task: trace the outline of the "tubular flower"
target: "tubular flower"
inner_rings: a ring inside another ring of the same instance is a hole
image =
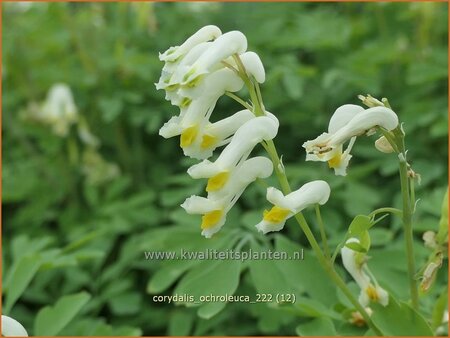
[[[73,99],[72,93],[69,87],[64,84],[55,84],[50,89],[47,95],[46,101],[42,105],[40,108],[35,111],[33,118],[47,125],[51,126],[54,134],[63,137],[67,136],[70,126],[78,122],[78,111]]]
[[[381,127],[389,131],[397,127],[398,123],[398,117],[391,109],[384,107],[378,106],[367,109],[356,105],[347,104],[342,106],[337,109],[331,118],[329,123],[328,132],[322,134],[315,139],[305,142],[303,146],[307,152],[306,161],[319,161],[328,162],[329,167],[334,169],[336,175],[345,176],[348,165],[351,158],[350,152],[353,146],[357,136],[361,135],[376,127]],[[343,144],[349,141],[347,148],[343,152]]]
[[[159,55],[159,59],[165,62],[160,79],[156,86],[157,89],[166,89],[166,99],[170,99],[170,92],[173,92],[174,87],[178,87],[170,83],[171,78],[175,70],[181,65],[189,65],[199,57],[205,50],[210,43],[208,41],[214,40],[222,34],[219,28],[210,24],[200,29],[190,37],[180,46],[171,47],[163,53]]]
[[[227,91],[237,91],[241,89],[243,85],[243,81],[231,70],[224,68],[210,75],[203,85],[203,90],[202,95],[195,99],[185,97],[180,105],[180,115],[171,118],[160,130],[160,135],[166,138],[176,136],[182,134],[184,129],[186,129],[196,125],[204,124],[208,121],[218,99]]]
[[[230,143],[224,149],[215,162],[210,162],[209,160],[205,160],[198,164],[191,166],[188,170],[188,174],[193,178],[209,178],[207,187],[207,191],[217,190],[227,182],[230,171],[244,161],[250,154],[252,150],[256,145],[264,140],[271,140],[276,136],[278,129],[278,121],[274,115],[271,114],[267,116],[256,117],[248,121],[238,129],[232,138]]]
[[[223,67],[224,66],[220,63],[234,54],[241,54],[245,52],[247,48],[247,40],[244,34],[238,31],[231,31],[220,36],[212,42],[209,48],[203,53],[199,57],[192,65],[188,66],[178,67],[170,81],[171,84],[177,84],[191,88],[196,86],[201,83],[205,76],[207,74],[219,67]]]
[[[192,143],[183,147],[184,154],[187,156],[198,159],[205,159],[210,157],[216,148],[227,144],[231,141],[231,137],[243,124],[256,117],[254,115],[250,110],[243,110],[236,113],[231,116],[214,123],[207,122],[205,126],[199,130],[197,130],[197,134]]]
[[[184,67],[193,63],[211,44],[211,42],[204,42],[192,48],[179,62],[171,64],[166,63],[162,70],[161,76],[158,83],[155,84],[157,90],[164,89],[166,94],[165,99],[170,101],[174,105],[179,105],[182,99],[182,97],[177,93],[180,88],[180,84],[171,82],[174,72],[178,67]]]
[[[265,178],[271,175],[273,170],[273,166],[271,161],[264,157],[254,157],[243,162],[241,166],[237,167],[233,171],[229,173],[229,178],[226,183],[222,185],[220,189],[208,192],[207,198],[198,196],[192,196],[186,199],[181,206],[190,214],[203,214],[201,223],[202,233],[206,238],[210,238],[214,234],[219,231],[225,223],[227,214],[234,205],[247,186],[252,182],[258,178]]]
[[[341,250],[341,254],[344,267],[348,271],[360,288],[361,290],[359,298],[359,303],[364,307],[368,306],[370,302],[377,302],[384,306],[387,306],[389,301],[389,296],[387,292],[379,286],[375,279],[371,274],[367,274],[364,270],[368,270],[366,262],[366,256],[347,247],[343,247]],[[359,243],[359,240],[355,238],[349,238],[346,243]]]
[[[220,29],[213,25],[209,25],[203,27],[186,40],[183,44],[179,46],[171,47],[163,53],[159,55],[160,60],[169,63],[174,63],[178,61],[188,52],[194,47],[199,44],[212,40],[218,37],[222,34]]]
[[[1,318],[1,335],[7,337],[26,337],[28,336],[27,332],[23,326],[17,321],[14,319],[4,315],[2,315]]]
[[[327,182],[321,180],[317,180],[305,184],[297,190],[292,192],[285,196],[281,191],[272,187],[268,187],[266,199],[274,205],[270,210],[265,210],[263,220],[255,226],[257,229],[265,234],[269,232],[282,230],[287,219],[311,205],[318,204],[323,205],[328,201],[330,193],[330,188]]]

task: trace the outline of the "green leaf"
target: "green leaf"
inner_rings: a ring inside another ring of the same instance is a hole
[[[448,190],[447,190],[443,199],[441,209],[441,215],[439,223],[439,230],[437,234],[437,240],[439,243],[443,243],[447,241],[448,233],[448,215]]]
[[[130,315],[138,313],[141,307],[141,302],[142,298],[140,294],[136,292],[126,292],[128,293],[119,294],[111,298],[108,302],[112,312],[116,315],[121,316],[126,315]]]
[[[151,294],[157,294],[162,292],[168,288],[184,273],[191,268],[199,263],[199,261],[193,260],[182,260],[178,261],[173,261],[165,264],[162,268],[157,270],[147,285],[146,291]]]
[[[369,235],[369,231],[364,231],[359,235],[360,244],[364,249],[367,253],[368,252],[371,246],[371,236]]]
[[[189,336],[194,325],[195,315],[188,309],[177,309],[171,314],[168,326],[168,336]]]
[[[183,259],[181,260],[172,260],[165,262],[154,274],[147,285],[146,291],[151,294],[157,294],[163,292],[173,284],[184,273],[202,262],[200,259]],[[167,242],[163,243],[165,248],[171,248],[179,250],[181,247],[185,252],[194,251],[199,252],[209,250],[219,250],[222,248],[231,248],[234,242],[229,235],[221,234],[212,239],[207,239],[200,237],[197,230],[189,234],[185,234],[179,238],[180,242],[176,241],[172,238],[176,243],[170,244]],[[181,211],[185,214],[184,210]]]
[[[39,311],[36,317],[34,325],[34,334],[37,336],[53,336],[58,334],[76,315],[89,300],[91,297],[87,292],[82,292],[77,294],[61,297],[53,307],[49,306],[45,307]]]
[[[437,329],[441,324],[442,326],[442,321],[447,306],[448,300],[448,292],[446,291],[440,295],[438,299],[435,303],[434,306],[432,313],[432,318],[431,325],[433,329]]]
[[[290,286],[278,264],[273,264],[276,262],[269,260],[253,260],[249,262],[250,270],[250,274],[257,291],[262,294],[270,294],[273,298],[273,302],[275,302],[275,295],[278,293],[291,293],[295,290]],[[266,250],[256,244],[252,244],[252,250],[255,252],[264,251]]]
[[[320,317],[313,320],[303,324],[298,325],[296,329],[296,333],[300,336],[337,336],[336,330],[333,323],[331,319],[326,317]]]
[[[336,300],[335,286],[324,271],[320,266],[316,257],[310,250],[303,250],[304,256],[303,260],[292,259],[276,261],[273,265],[281,271],[287,283],[298,293],[306,292],[310,297],[319,301],[327,305],[332,305]],[[300,252],[303,248],[299,245],[288,239],[282,235],[276,235],[275,244],[275,249],[280,252],[286,252],[289,256],[293,257],[296,252]],[[274,289],[281,289],[275,285]]]
[[[121,98],[115,97],[103,97],[98,100],[98,104],[100,109],[102,112],[102,116],[103,120],[107,123],[109,123],[115,120],[120,114],[123,108],[123,102]]]
[[[302,297],[298,297],[294,306],[294,310],[297,315],[304,317],[326,317],[338,320],[342,317],[318,300]]]
[[[346,243],[345,246],[354,251],[362,253],[367,253],[367,251],[361,244],[354,242],[350,242],[352,243]]]
[[[41,258],[38,256],[28,256],[26,257],[21,257],[17,264],[13,266],[13,269],[9,278],[6,291],[4,311],[5,313],[9,313],[11,309],[17,300],[22,294],[25,290],[42,264]]]
[[[194,297],[194,302],[199,302],[201,296],[218,296],[233,295],[237,288],[239,283],[241,265],[241,261],[237,260],[209,260],[201,263],[192,270],[180,281],[173,294],[181,295],[186,294],[190,295]],[[210,318],[218,312],[216,306],[208,305],[214,302],[199,304],[204,308],[199,313],[204,318]],[[187,302],[185,306],[195,306],[199,303],[191,303]],[[219,311],[225,307],[223,306]]]
[[[199,317],[205,319],[209,319],[211,318],[217,314],[222,310],[224,309],[227,303],[225,302],[212,302],[207,304],[206,304],[198,309],[197,313]]]
[[[353,220],[350,225],[349,228],[349,235],[354,236],[359,236],[362,232],[366,231],[370,228],[371,224],[371,220],[368,216],[364,215],[357,215]]]
[[[142,336],[142,331],[138,328],[127,326],[122,326],[114,327],[110,325],[106,324],[104,319],[95,318],[83,318],[78,320],[73,321],[64,328],[58,335],[63,336]]]
[[[427,322],[421,315],[404,302],[399,302],[390,294],[389,303],[385,308],[379,304],[374,304],[372,305],[374,312],[371,317],[375,325],[382,331],[384,335],[391,336],[433,336],[434,334]]]
[[[391,242],[393,237],[393,233],[391,230],[383,228],[373,228],[370,232],[370,237],[372,246],[384,246]]]

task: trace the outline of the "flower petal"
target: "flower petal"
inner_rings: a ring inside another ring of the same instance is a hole
[[[17,321],[14,319],[4,315],[2,315],[1,318],[1,332],[2,336],[9,337],[26,337],[28,336],[27,332],[23,326]]]
[[[275,205],[290,210],[295,213],[297,213],[311,205],[318,204],[322,205],[326,203],[330,195],[330,188],[327,182],[320,180],[316,180],[305,184],[300,188],[283,197],[282,192],[276,189],[271,187],[267,189],[267,199]]]
[[[183,202],[180,206],[189,214],[202,214],[216,210],[222,208],[221,201],[214,201],[203,197],[192,195]]]
[[[256,52],[246,52],[240,55],[241,60],[245,68],[248,75],[253,76],[258,83],[264,83],[265,79],[265,70],[262,62],[258,54],[254,53]]]
[[[221,30],[217,27],[213,25],[209,25],[203,27],[191,36],[181,45],[177,47],[171,47],[165,52],[159,55],[160,61],[170,62],[174,62],[180,57],[186,54],[190,50],[197,45],[203,42],[209,41],[215,39],[221,35]]]
[[[351,104],[347,104],[339,107],[336,110],[333,114],[330,120],[328,130],[329,133],[336,133],[339,129],[343,128],[346,124],[358,114],[364,112],[364,108],[360,106]]]
[[[246,122],[237,130],[230,143],[225,148],[214,163],[206,160],[198,164],[191,166],[188,170],[188,174],[193,178],[208,178],[213,176],[222,171],[229,171],[238,164],[238,162],[246,159],[256,144],[264,140],[269,140],[274,138],[278,130],[278,121],[272,117],[264,116],[256,117]]]
[[[398,117],[391,109],[384,107],[374,107],[368,109],[363,112],[359,113],[344,126],[334,133],[329,140],[330,144],[341,144],[351,138],[351,137],[360,135],[368,130],[378,126],[384,128],[389,131],[397,127],[398,123]]]

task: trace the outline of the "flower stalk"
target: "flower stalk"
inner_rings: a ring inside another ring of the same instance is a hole
[[[411,194],[408,173],[408,165],[406,159],[406,154],[403,131],[399,128],[395,132],[398,146],[400,151],[399,154],[399,170],[402,200],[402,218],[406,249],[407,257],[408,276],[411,300],[412,307],[416,310],[419,308],[417,283],[415,277],[415,261],[413,243],[412,216],[413,212],[412,204],[415,202],[411,200]]]
[[[370,317],[365,309],[354,296],[343,280],[335,270],[331,262],[324,254],[309,226],[302,212],[298,212],[294,217],[305,235],[313,250],[321,266],[338,287],[361,314],[367,324],[373,331],[377,335],[381,336],[383,335],[379,328],[372,322]],[[286,195],[292,192],[291,188],[273,140],[267,140],[265,148],[267,151],[269,156],[273,163],[274,170],[278,179],[282,192]],[[248,89],[254,109],[253,111],[257,117],[264,114],[264,110],[263,105],[253,83],[243,69],[239,69],[240,74],[244,81]],[[235,55],[236,60],[240,58]]]
[[[325,228],[321,214],[320,209],[320,207],[317,203],[315,207],[316,216],[318,224],[320,231],[322,243],[325,254],[325,256],[329,259],[331,258],[330,254],[330,250],[328,244]]]

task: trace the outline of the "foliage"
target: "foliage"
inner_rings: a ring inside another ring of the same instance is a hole
[[[406,262],[400,222],[392,216],[374,225],[366,223],[368,213],[379,207],[402,205],[395,157],[375,152],[372,139],[358,140],[348,177],[337,177],[323,164],[305,162],[301,144],[322,132],[335,108],[345,103],[356,103],[358,93],[388,98],[406,129],[408,154],[422,181],[415,193],[420,198],[414,220],[416,262],[423,267],[430,252],[422,245],[421,236],[427,230],[439,231],[442,200],[447,189],[447,3],[2,3],[3,15],[3,240],[3,312],[19,320],[32,335],[295,335],[363,335],[368,329],[347,323],[353,308],[320,269],[303,236],[292,220],[282,233],[263,237],[254,228],[268,204],[264,198],[265,186],[253,184],[230,214],[222,232],[209,241],[200,236],[197,217],[188,215],[178,206],[189,195],[202,192],[203,182],[191,180],[185,172],[191,161],[183,159],[176,140],[163,141],[157,130],[175,111],[154,88],[162,68],[158,53],[178,44],[204,24],[215,24],[225,31],[237,29],[245,33],[252,49],[258,53],[266,66],[267,80],[262,89],[267,108],[281,120],[279,136],[275,141],[283,157],[290,183],[296,187],[313,178],[329,181],[333,194],[322,212],[330,244],[335,246],[342,242],[348,227],[359,234],[371,227],[371,268],[381,285],[394,295],[386,315],[377,314],[374,320],[391,335],[430,334],[429,323],[436,329],[446,306],[440,297],[447,283],[447,258],[433,286],[419,301],[428,321],[416,319],[417,333],[409,327],[392,327],[392,319],[410,315],[413,311],[403,300],[407,299]],[[80,142],[75,142],[74,131],[65,139],[51,133],[50,129],[23,117],[32,102],[42,102],[49,88],[58,81],[70,85],[80,114],[88,121],[92,133],[101,140],[101,157],[120,166],[120,175],[107,181],[89,181],[81,168]],[[187,250],[226,249],[298,251],[305,248],[303,261],[254,261],[144,260],[144,251],[182,249]],[[154,302],[153,295],[193,294],[232,294],[253,296],[257,293],[293,293],[298,298],[296,304],[257,303],[215,303],[184,306]],[[241,108],[225,97],[220,100],[212,117],[217,120]],[[313,225],[313,210],[304,213]],[[274,177],[266,183],[276,185]]]

